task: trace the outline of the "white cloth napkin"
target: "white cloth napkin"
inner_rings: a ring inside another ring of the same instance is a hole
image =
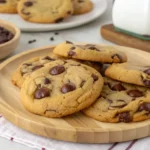
[[[54,140],[50,139],[35,135],[17,127],[9,122],[3,117],[1,115],[0,120],[0,136],[8,139],[15,142],[23,144],[30,147],[39,149],[40,150],[150,150],[150,139],[149,137],[147,138],[121,143],[103,144],[83,144],[66,142]]]

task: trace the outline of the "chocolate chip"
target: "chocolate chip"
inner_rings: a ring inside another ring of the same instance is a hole
[[[142,71],[145,73],[149,75],[150,75],[150,67],[149,69]]]
[[[49,39],[52,41],[54,41],[54,38],[52,37]]]
[[[70,49],[71,51],[76,49],[76,47],[71,47]]]
[[[48,56],[47,56],[42,59],[44,60],[48,60],[52,61],[56,60]]]
[[[120,104],[122,105],[115,106],[111,106],[109,107],[116,108],[122,108],[126,106],[128,104]]]
[[[6,3],[6,0],[0,0],[0,3]]]
[[[121,122],[127,122],[125,123],[130,122],[132,121],[132,119],[129,112],[123,112],[118,114],[119,120]]]
[[[32,43],[36,42],[36,39],[28,41],[29,44],[33,44]]]
[[[25,63],[22,65],[31,66],[33,65],[29,63]]]
[[[50,69],[49,73],[52,75],[57,75],[63,73],[65,70],[64,66],[59,65],[57,66],[56,66]]]
[[[38,84],[37,87],[39,90],[41,88],[41,84]]]
[[[34,97],[34,98],[39,99],[40,99],[50,96],[50,90],[48,88],[44,87],[39,89],[35,92]]]
[[[85,45],[85,47],[91,50],[100,51],[100,49],[99,49],[94,45],[90,44],[86,44],[88,45]]]
[[[63,18],[57,18],[59,19],[55,20],[55,23],[59,23],[63,21],[65,19]]]
[[[92,74],[92,77],[94,81],[97,81],[98,80],[98,76],[94,74]]]
[[[45,66],[41,65],[37,65],[39,66],[35,66],[32,68],[32,72],[33,71],[37,70]]]
[[[123,61],[121,56],[118,54],[114,54],[112,57],[112,59],[115,59],[116,56],[120,61],[121,63]]]
[[[61,89],[61,92],[65,94],[66,93],[70,92],[76,89],[75,85],[71,83],[66,83],[68,84],[63,85]]]
[[[78,0],[79,4],[80,3],[84,2],[84,0]]]
[[[83,87],[84,83],[85,85],[85,80],[82,80],[81,85],[80,83],[80,87]]]
[[[44,80],[44,84],[50,84],[51,83],[50,79],[46,78]]]
[[[72,56],[71,57],[76,55],[77,54],[73,51],[69,51],[68,54],[68,56]]]
[[[27,1],[29,2],[25,2],[24,5],[27,7],[29,7],[33,5],[33,2]]]
[[[123,91],[127,89],[120,83],[117,83],[119,84],[115,84],[112,88],[111,86],[111,90],[118,91]]]
[[[150,103],[146,102],[145,102],[141,104],[138,110],[139,111],[144,111],[142,110],[149,111],[150,113]]]
[[[147,79],[143,80],[144,85],[149,86],[150,86],[150,80],[145,80]]]
[[[72,42],[68,41],[66,41],[66,44],[74,44]]]
[[[73,12],[69,11],[68,10],[67,14],[71,14]]]
[[[142,97],[143,96],[143,92],[142,92],[138,90],[131,90],[127,92],[128,95],[132,97]]]

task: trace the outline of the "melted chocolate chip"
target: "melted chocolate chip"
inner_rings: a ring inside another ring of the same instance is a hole
[[[98,80],[98,76],[94,74],[92,74],[92,77],[94,81],[97,81]]]
[[[74,44],[72,42],[68,41],[65,42],[68,44]]]
[[[26,2],[23,4],[27,7],[29,7],[33,5],[33,2],[29,1],[27,2]]]
[[[71,51],[76,49],[76,47],[71,47],[70,49]]]
[[[115,84],[112,88],[111,86],[111,90],[118,91],[123,91],[127,89],[120,83],[117,83],[119,84]]]
[[[150,75],[150,67],[149,69],[142,71],[145,73],[149,75]]]
[[[121,63],[122,61],[122,57],[118,54],[114,54],[112,57],[112,59],[115,59],[116,56],[120,61]]]
[[[6,3],[6,0],[0,0],[0,3]]]
[[[67,14],[71,14],[73,12],[69,11],[68,10]]]
[[[44,60],[48,60],[52,61],[56,60],[48,56],[47,56],[42,59]]]
[[[83,79],[80,85],[80,87],[83,87],[85,83],[85,81]]]
[[[118,114],[119,120],[121,122],[127,122],[125,123],[130,122],[132,121],[132,119],[129,112],[123,112]]]
[[[143,92],[142,92],[138,90],[131,90],[127,92],[128,95],[132,97],[142,97],[143,96]]]
[[[71,83],[66,83],[68,84],[64,84],[61,89],[61,92],[65,94],[66,93],[70,92],[76,89],[75,85]]]
[[[63,21],[65,19],[63,18],[57,18],[59,19],[55,20],[55,23],[59,23]]]
[[[46,78],[45,77],[44,84],[50,84],[51,83],[50,79]]]
[[[100,51],[96,46],[91,44],[87,44],[86,46],[85,44],[85,47],[91,50]]]
[[[39,89],[35,92],[34,97],[34,98],[39,99],[40,99],[50,96],[50,90],[48,88],[44,87]]]
[[[143,80],[144,85],[149,86],[150,86],[150,80],[145,80],[147,79]]]
[[[32,68],[32,72],[33,71],[37,70],[45,66],[41,65],[37,65],[39,66],[35,66]]]
[[[63,73],[65,70],[64,66],[59,65],[57,66],[56,66],[50,69],[49,73],[52,75],[57,75]]]
[[[75,56],[77,54],[73,51],[69,51],[68,54],[68,56],[72,57],[70,56]]]
[[[139,111],[144,111],[142,110],[149,111],[150,113],[150,103],[146,102],[145,102],[141,104],[138,110]]]

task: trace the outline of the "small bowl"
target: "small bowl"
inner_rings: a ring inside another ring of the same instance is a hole
[[[12,53],[16,48],[20,39],[20,35],[21,33],[19,28],[18,28],[13,24],[7,21],[1,20],[0,21],[0,26],[8,30],[12,33],[14,34],[14,36],[10,41],[0,44],[0,59],[2,59],[6,57]]]

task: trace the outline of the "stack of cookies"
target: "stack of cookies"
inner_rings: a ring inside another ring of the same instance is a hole
[[[61,117],[69,115],[79,111],[81,111],[86,115],[97,120],[105,122],[131,122],[142,121],[150,118],[150,88],[150,71],[149,66],[141,67],[126,63],[127,61],[127,56],[122,52],[111,46],[100,46],[91,44],[81,45],[74,44],[68,41],[58,45],[54,48],[53,53],[48,54],[47,56],[34,58],[22,63],[14,73],[12,77],[12,82],[20,88],[21,88],[21,101],[25,108],[32,113],[48,117]]]
[[[25,20],[30,22],[43,23],[58,23],[62,21],[66,18],[72,15],[75,15],[84,14],[88,12],[92,11],[93,7],[93,3],[89,0],[1,0],[0,3],[0,13],[17,13]]]

